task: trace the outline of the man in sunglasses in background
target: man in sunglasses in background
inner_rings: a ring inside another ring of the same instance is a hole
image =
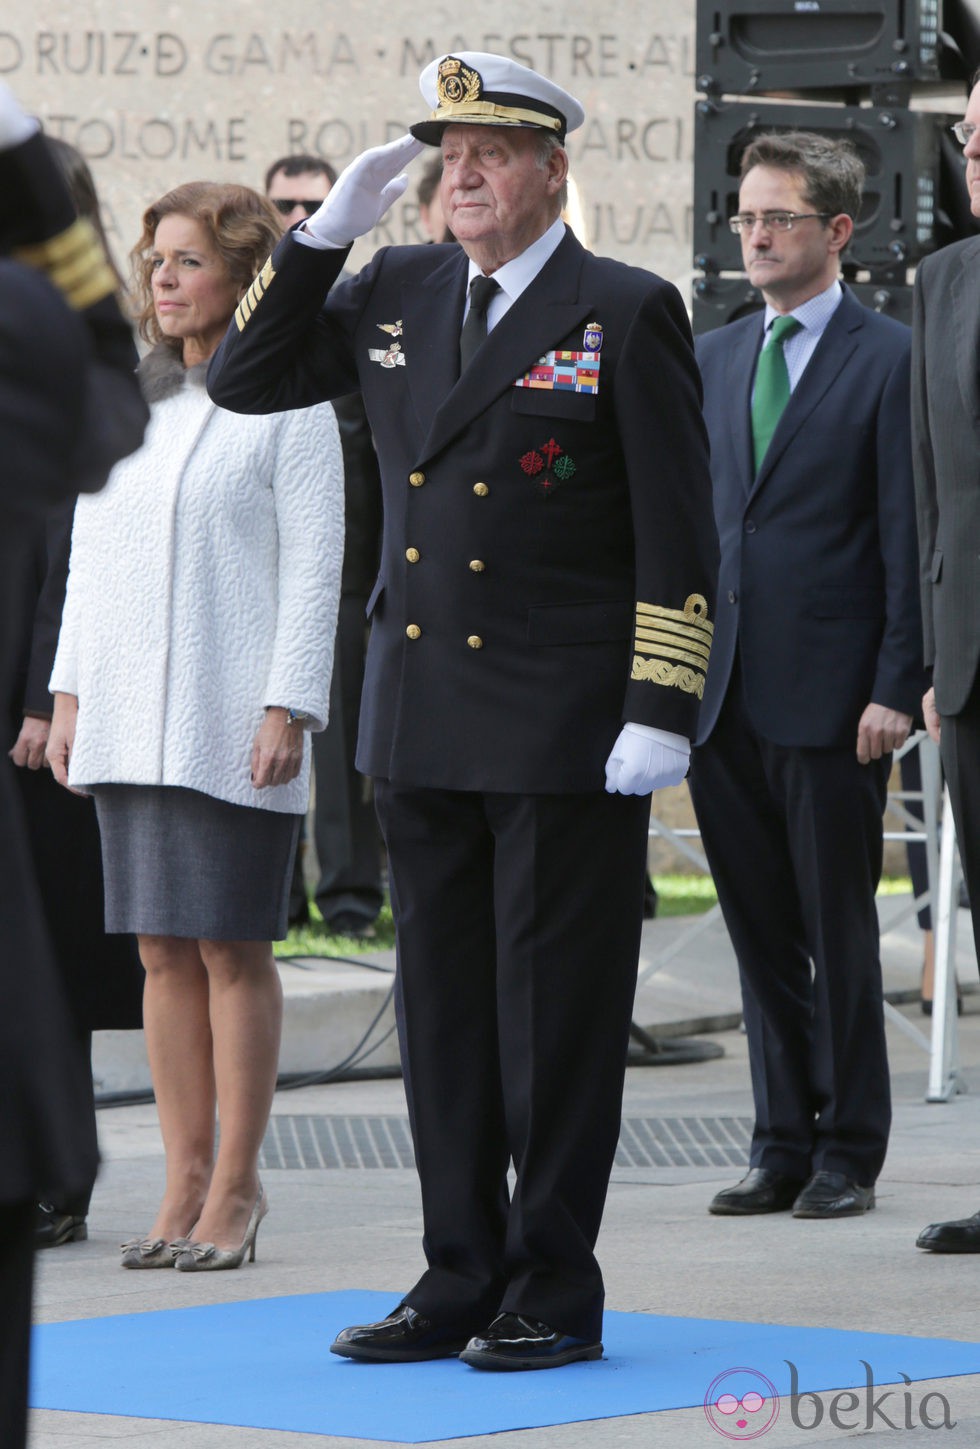
[[[360,394],[352,394],[333,401],[341,439],[345,484],[345,545],[328,728],[312,736],[314,789],[314,836],[317,859],[316,903],[329,932],[367,940],[375,935],[374,923],[383,903],[381,839],[369,780],[357,772],[354,761],[367,643],[366,605],[377,574],[382,516],[380,474],[373,440]],[[299,154],[274,160],[265,175],[265,193],[278,212],[284,232],[318,211],[338,176],[330,163],[313,155]],[[297,853],[290,893],[289,923],[302,927],[310,919],[303,865],[306,842],[305,826]]]
[[[265,193],[282,218],[283,229],[287,229],[311,216],[318,210],[337,178],[337,172],[329,162],[313,155],[298,154],[279,158],[270,165],[265,176]]]
[[[799,132],[758,136],[744,152],[734,231],[740,236],[744,267],[766,308],[698,338],[721,557],[716,626],[689,778],[703,840],[739,965],[756,1116],[748,1176],[714,1197],[708,1211],[725,1216],[791,1211],[798,1218],[852,1217],[871,1209],[891,1123],[875,893],[882,865],[882,820],[891,751],[906,741],[919,700],[922,671],[909,417],[909,328],[863,307],[839,280],[840,260],[859,214],[865,167],[849,144]]]

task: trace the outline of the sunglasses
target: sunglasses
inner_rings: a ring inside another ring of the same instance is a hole
[[[308,218],[312,215],[322,206],[322,200],[315,200],[283,198],[271,199],[273,205],[280,214],[287,216],[298,206],[303,208]]]

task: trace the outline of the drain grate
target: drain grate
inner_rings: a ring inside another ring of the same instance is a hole
[[[289,1169],[318,1169],[413,1168],[414,1158],[407,1116],[348,1116],[277,1115],[272,1117],[264,1139],[259,1166],[264,1170]],[[614,1164],[617,1168],[745,1166],[747,1161],[753,1120],[739,1117],[671,1117],[663,1118],[624,1118]]]

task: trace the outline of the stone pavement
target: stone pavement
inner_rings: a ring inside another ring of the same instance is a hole
[[[635,1018],[658,1035],[707,1033],[725,1055],[702,1063],[628,1069],[622,1158],[614,1171],[599,1248],[610,1309],[976,1340],[979,1258],[935,1257],[914,1249],[915,1234],[930,1220],[973,1213],[980,1205],[980,1097],[969,1093],[944,1104],[925,1103],[927,1053],[901,1029],[888,1025],[896,1116],[889,1155],[878,1189],[878,1208],[865,1218],[829,1223],[797,1221],[785,1214],[757,1219],[711,1218],[704,1209],[715,1190],[741,1176],[730,1122],[752,1117],[744,1037],[739,1031],[734,970],[723,929],[713,924],[685,943],[692,921],[649,922],[644,931],[644,963],[677,952],[639,991]],[[419,1194],[411,1166],[362,1166],[344,1134],[345,1119],[405,1115],[400,1081],[391,1076],[279,1091],[263,1171],[272,1209],[259,1235],[257,1262],[236,1272],[204,1275],[122,1272],[117,1247],[149,1222],[162,1181],[163,1159],[153,1105],[118,1106],[99,1111],[104,1166],[92,1204],[89,1241],[40,1254],[36,1301],[38,1321],[54,1321],[348,1288],[391,1290],[392,1302],[421,1272]],[[32,1449],[84,1449],[101,1444],[151,1449],[370,1449],[371,1441],[163,1421],[39,1411],[32,1416]],[[315,1064],[337,1063],[351,1052],[383,1002],[389,979],[371,968],[285,965],[287,995],[305,1003],[290,1014],[306,1018],[305,1036],[292,1034],[285,1071],[304,1071],[333,994],[348,1035],[321,1039]],[[698,1408],[444,1441],[451,1448],[568,1449],[711,1449],[723,1443]],[[888,919],[903,903],[884,902],[883,960],[887,990],[909,1023],[929,1027],[913,1000],[921,952],[913,921],[888,929]],[[966,1086],[980,1086],[980,1005],[966,913],[960,911],[958,969],[967,991],[959,1035]],[[980,1375],[915,1384],[916,1403],[929,1388],[945,1394],[956,1424],[954,1445],[980,1445]],[[866,1431],[834,1429],[826,1413],[818,1430],[799,1429],[786,1411],[763,1440],[767,1449],[827,1449]],[[881,1423],[873,1433],[931,1442],[926,1428],[896,1431]],[[133,1068],[102,1049],[103,1070],[121,1077]],[[304,1146],[294,1130],[296,1117],[307,1118],[317,1147]],[[719,1144],[713,1162],[692,1143],[697,1131]],[[358,1016],[348,1000],[365,988],[371,1010]],[[660,1142],[642,1133],[651,1118]],[[372,964],[391,965],[381,953]]]

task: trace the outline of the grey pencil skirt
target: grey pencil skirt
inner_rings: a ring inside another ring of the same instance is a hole
[[[191,789],[161,786],[101,785],[92,788],[101,836],[105,887],[106,931],[219,940],[275,940],[287,934],[289,884],[302,816],[225,803]]]

